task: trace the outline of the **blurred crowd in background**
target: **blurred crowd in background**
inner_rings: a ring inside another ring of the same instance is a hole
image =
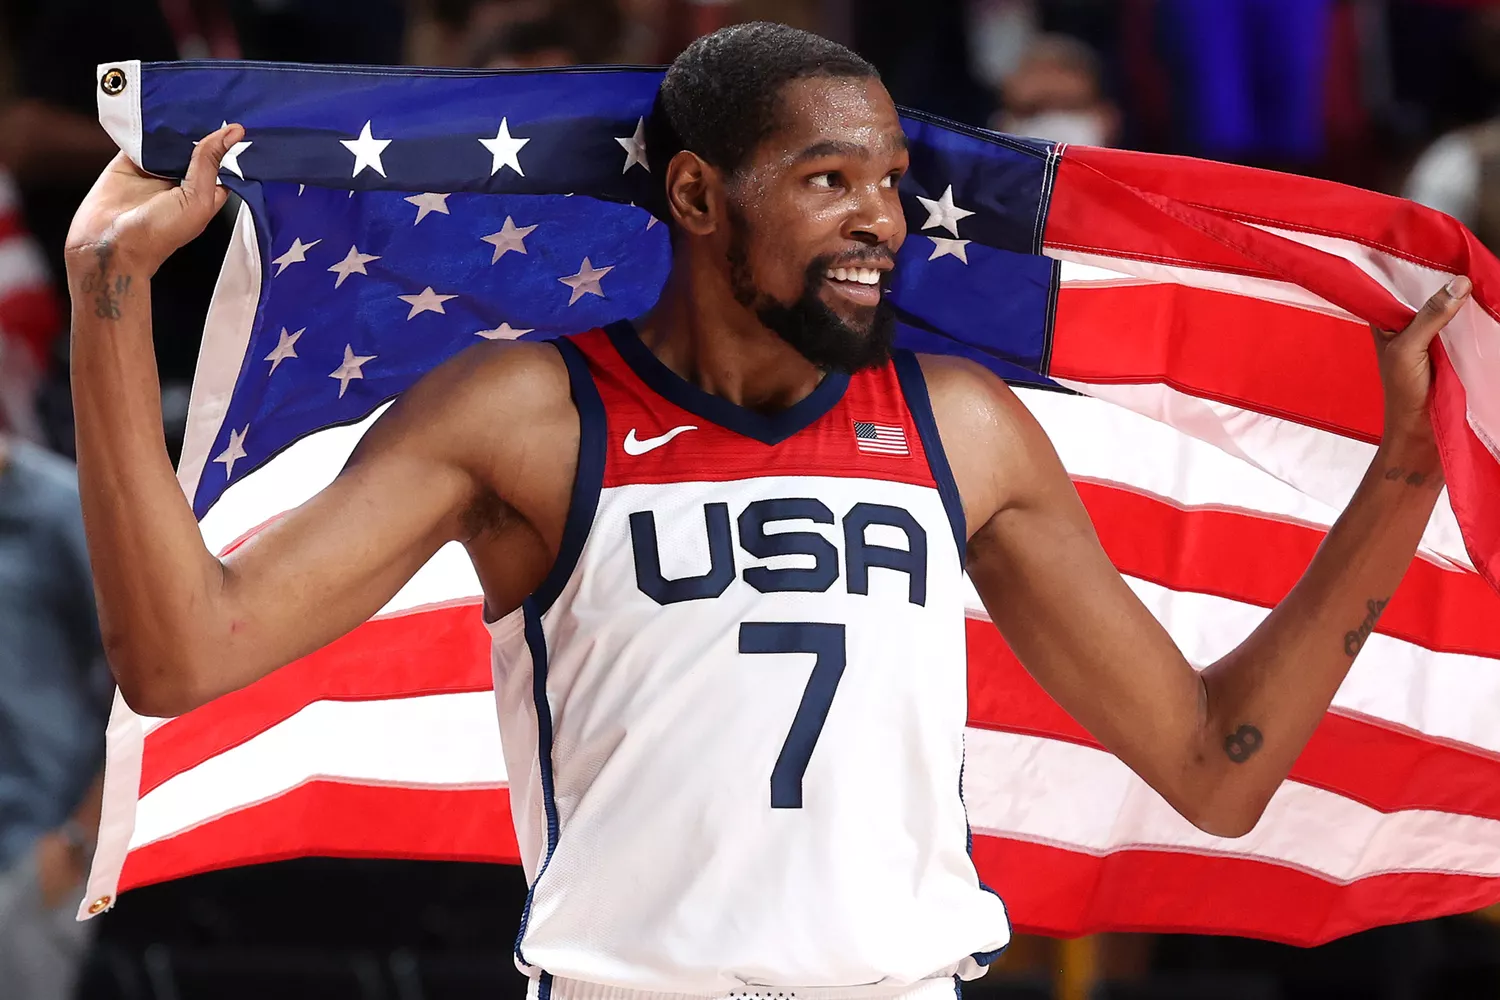
[[[1062,141],[1188,154],[1316,175],[1411,198],[1455,216],[1500,252],[1500,2],[1490,0],[201,0],[5,0],[0,7],[0,996],[12,998],[352,997],[403,1000],[458,996],[518,996],[523,984],[507,958],[525,889],[518,868],[316,859],[221,873],[138,891],[86,929],[71,922],[97,821],[99,772],[110,687],[99,646],[73,476],[62,249],[72,211],[116,149],[95,121],[95,65],[110,60],[220,58],[501,68],[666,63],[696,36],[737,20],[779,20],[843,40],[875,63],[896,101],[972,125]],[[1106,935],[1084,947],[1022,938],[970,996],[1059,998],[1500,997],[1500,926],[1477,916],[1375,931],[1307,952],[1235,940]],[[202,323],[229,233],[225,218],[165,265],[151,288],[168,446],[180,441]]]

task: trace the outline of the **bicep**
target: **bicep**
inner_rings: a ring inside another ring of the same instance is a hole
[[[349,632],[378,611],[457,531],[462,511],[475,495],[475,480],[448,452],[432,446],[442,427],[423,426],[441,418],[421,405],[421,399],[401,399],[374,424],[334,481],[306,502],[276,517],[243,543],[220,557],[224,621],[218,631],[227,645],[224,662],[233,666],[215,676],[209,698],[240,686]]]
[[[981,510],[986,514],[969,539],[967,569],[986,610],[1022,664],[1057,702],[1107,748],[1170,799],[1186,749],[1193,744],[1203,713],[1203,686],[1173,641],[1115,568],[1100,544],[1084,505],[1043,430],[1014,394],[1000,385],[991,403],[998,432],[981,439],[989,444],[978,456],[990,474],[978,492],[989,491]]]

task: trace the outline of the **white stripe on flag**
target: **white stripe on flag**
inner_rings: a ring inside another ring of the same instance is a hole
[[[492,692],[472,692],[384,700],[318,701],[249,740],[163,782],[139,800],[131,850],[289,790],[315,778],[411,786],[498,787],[507,781]]]

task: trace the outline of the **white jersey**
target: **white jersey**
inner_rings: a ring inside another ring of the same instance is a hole
[[[544,994],[624,996],[619,990],[717,996],[768,987],[810,996],[895,995],[927,980],[976,977],[1010,940],[1004,905],[976,876],[961,792],[966,696],[962,513],[915,356],[851,377],[830,375],[802,402],[774,416],[755,413],[704,392],[669,372],[624,323],[560,341],[582,426],[577,478],[557,566],[522,608],[491,625],[497,694],[517,838],[531,888],[515,953]]]

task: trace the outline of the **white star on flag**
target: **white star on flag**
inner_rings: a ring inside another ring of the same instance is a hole
[[[504,167],[512,168],[518,175],[525,176],[517,157],[519,150],[530,141],[529,138],[514,138],[509,134],[507,118],[503,118],[494,138],[479,138],[478,140],[492,155],[493,159],[491,173],[492,177]]]
[[[616,137],[615,141],[623,147],[627,155],[622,173],[628,172],[632,165],[638,164],[649,172],[645,143],[644,118],[638,119],[634,135],[627,137]]]
[[[345,394],[349,381],[363,378],[362,365],[378,356],[361,356],[355,355],[352,349],[352,345],[346,344],[343,364],[328,376],[340,381],[339,399]]]
[[[359,252],[356,246],[351,245],[349,252],[343,260],[327,269],[329,271],[339,275],[335,284],[335,288],[339,287],[347,277],[355,273],[366,275],[365,264],[380,259],[380,255],[363,254]]]
[[[321,243],[321,238],[305,244],[301,242],[299,238],[294,238],[293,243],[289,249],[280,256],[272,259],[271,263],[277,265],[276,275],[280,274],[291,264],[305,261],[305,251]]]
[[[240,178],[245,179],[238,161],[239,156],[253,144],[250,140],[243,140],[233,144],[225,154],[220,165],[220,169],[230,171]]]
[[[559,281],[569,286],[573,290],[568,305],[572,305],[585,294],[590,294],[605,297],[600,284],[603,277],[613,269],[613,265],[597,268],[592,267],[590,259],[585,257],[578,272],[572,276],[560,277]]]
[[[384,178],[386,175],[381,160],[381,156],[386,147],[390,145],[392,139],[376,139],[371,134],[371,121],[366,121],[358,138],[352,140],[344,139],[338,141],[356,156],[352,176],[356,178],[365,167],[372,168]]]
[[[450,193],[425,193],[407,197],[403,200],[417,207],[418,213],[413,225],[419,224],[428,214],[435,212],[446,215],[450,214],[446,201]]]
[[[966,252],[967,245],[973,241],[929,236],[934,245],[934,249],[928,259],[930,261],[946,256],[954,256],[961,260],[964,264],[968,264]]]
[[[960,236],[958,226],[959,221],[976,213],[957,207],[953,202],[953,189],[951,183],[938,200],[917,196],[918,201],[929,211],[928,219],[921,228],[925,230],[939,225],[948,230],[955,237]]]
[[[516,227],[511,216],[507,216],[500,231],[483,237],[482,240],[495,246],[491,264],[496,263],[506,253],[513,250],[523,254],[528,254],[523,241],[526,236],[536,229],[536,225]]]
[[[458,296],[454,294],[443,295],[435,293],[433,287],[427,286],[420,294],[396,296],[401,300],[409,304],[411,308],[407,320],[409,321],[419,314],[425,312],[434,312],[440,314],[445,314],[443,303]]]
[[[298,357],[294,348],[297,341],[305,331],[305,327],[289,334],[286,328],[282,327],[280,331],[278,343],[271,353],[262,360],[271,361],[271,371],[267,375],[272,374],[283,360]]]
[[[248,457],[243,448],[243,442],[248,430],[248,423],[244,429],[237,431],[231,428],[228,445],[224,451],[213,458],[214,462],[224,463],[226,470],[226,480],[232,476],[232,467],[238,459]]]
[[[524,334],[531,332],[533,328],[519,329],[511,327],[507,322],[502,322],[498,327],[490,330],[476,331],[475,335],[489,340],[510,340],[515,339]]]

